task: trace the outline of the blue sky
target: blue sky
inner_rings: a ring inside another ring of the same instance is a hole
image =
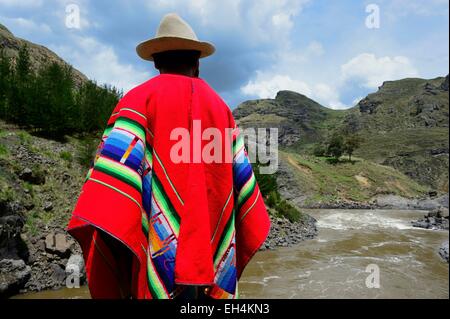
[[[245,100],[257,98],[272,98],[280,89],[289,89],[302,93],[331,108],[346,108],[355,105],[359,99],[376,90],[384,81],[412,77],[432,78],[447,75],[449,71],[449,4],[447,0],[269,0],[121,0],[100,1],[77,0],[0,0],[0,22],[8,27],[15,35],[48,47],[92,79],[117,86],[125,91],[155,75],[152,63],[140,60],[135,53],[135,45],[153,36],[163,15],[175,11],[191,24],[200,39],[215,43],[217,54],[201,60],[201,76],[212,85],[232,108]],[[80,28],[68,28],[66,22],[68,5],[73,4],[80,10]],[[373,4],[379,12],[379,28],[367,28],[366,19],[374,17]]]

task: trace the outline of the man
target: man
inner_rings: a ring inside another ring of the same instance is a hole
[[[212,44],[199,41],[191,27],[176,14],[169,14],[164,17],[154,38],[139,44],[137,54],[143,59],[153,61],[160,74],[135,88],[123,97],[113,111],[76,205],[68,229],[82,246],[90,291],[93,298],[184,298],[238,298],[238,281],[245,266],[264,241],[270,228],[270,222],[241,137],[230,110],[222,100],[204,81],[199,78],[199,59],[213,54],[215,50]]]

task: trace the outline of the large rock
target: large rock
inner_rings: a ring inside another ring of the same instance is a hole
[[[415,227],[428,229],[439,230],[449,230],[449,221],[448,208],[441,207],[431,211],[422,218],[417,221],[413,221],[412,224]]]
[[[0,298],[6,298],[17,293],[23,287],[30,277],[31,273],[31,268],[25,264],[26,263],[22,260],[2,259],[4,260],[0,260]]]
[[[65,234],[60,233],[54,234],[56,233],[51,233],[46,236],[45,241],[45,247],[46,251],[50,253],[55,254],[61,257],[68,257],[70,254],[70,250],[72,243],[68,241]]]
[[[24,208],[19,203],[3,201],[0,198],[0,259],[23,259],[26,253],[23,248],[23,244],[20,235],[25,221],[22,213]]]
[[[32,184],[40,185],[45,184],[45,175],[41,172],[33,171],[33,170],[29,168],[25,168],[19,175],[19,178],[23,180]]]
[[[449,241],[443,242],[439,250],[439,253],[442,258],[447,261],[448,264],[449,260]]]

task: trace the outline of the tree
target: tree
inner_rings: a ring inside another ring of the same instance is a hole
[[[325,156],[326,152],[327,151],[325,146],[323,144],[319,143],[314,146],[313,151],[314,156],[318,157],[322,157]]]
[[[25,45],[20,48],[18,56],[16,60],[15,67],[13,70],[12,77],[9,104],[12,121],[22,126],[26,125],[28,121],[29,111],[33,102],[30,96],[30,87],[33,82],[33,75],[31,71],[31,66],[29,52],[27,46]]]
[[[0,52],[0,117],[8,121],[8,100],[11,77],[10,59],[6,55],[3,49]]]
[[[351,161],[351,158],[355,150],[359,148],[362,141],[360,137],[356,135],[349,135],[345,137],[344,142],[344,151],[349,157],[349,161]]]
[[[341,157],[344,152],[344,139],[341,135],[337,134],[333,134],[331,138],[329,139],[327,149],[327,154],[328,154],[333,157],[337,160]]]

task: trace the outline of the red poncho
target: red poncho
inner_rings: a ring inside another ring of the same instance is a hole
[[[175,298],[182,295],[189,285],[209,286],[209,295],[214,298],[238,298],[237,284],[244,268],[266,238],[270,227],[268,215],[241,137],[230,110],[217,94],[202,79],[164,73],[135,88],[124,96],[113,111],[76,205],[68,229],[81,245],[84,255],[89,287],[93,298],[120,298],[122,294],[120,281],[128,277],[132,295],[136,298]],[[129,268],[121,267],[113,246],[103,239],[101,234],[108,234],[132,252],[133,262]],[[215,138],[215,145],[221,145],[218,163],[198,156],[198,148],[211,155],[211,141]],[[181,140],[181,132],[189,132],[189,148],[184,152],[178,147]],[[213,128],[221,133],[221,137],[211,134],[197,135],[199,126],[204,133],[207,128]],[[189,160],[180,161],[176,155],[181,154]]]

